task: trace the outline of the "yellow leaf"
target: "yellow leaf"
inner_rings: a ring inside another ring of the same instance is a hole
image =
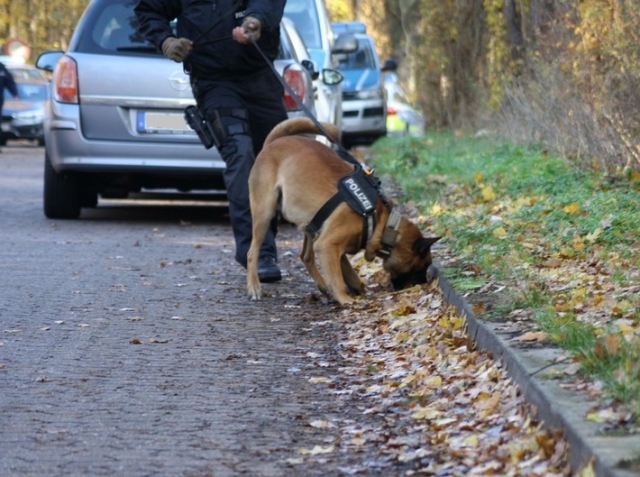
[[[484,179],[484,177],[482,173],[478,172],[476,172],[475,176],[475,180],[477,183],[481,183]]]
[[[575,202],[571,204],[564,207],[563,209],[566,213],[571,214],[573,214],[579,211],[580,209],[580,207],[578,203]]]
[[[594,231],[586,235],[585,238],[588,242],[595,242],[600,235],[602,231],[602,229],[600,228],[596,228]]]
[[[437,421],[433,422],[432,427],[437,430],[441,430],[459,421],[455,418],[442,418],[444,419],[435,420]]]
[[[595,471],[593,467],[593,462],[590,462],[587,466],[581,469],[576,475],[576,477],[596,477],[596,475]]]
[[[503,227],[499,227],[495,229],[494,228],[493,235],[498,238],[502,238],[506,237],[507,233],[505,229]]]
[[[309,379],[310,384],[311,383],[331,383],[332,381],[331,379],[324,377],[313,377]]]
[[[442,379],[441,377],[436,375],[437,376],[432,376],[428,378],[424,381],[425,385],[435,388],[441,386],[442,384]]]
[[[434,419],[443,415],[443,412],[436,409],[426,407],[428,408],[421,408],[414,412],[412,415],[413,418],[418,420],[421,419]]]
[[[543,341],[548,338],[548,334],[545,332],[541,331],[537,332],[527,332],[520,336],[515,339],[522,342],[525,342]]]
[[[410,305],[405,303],[401,303],[392,311],[392,315],[395,316],[405,316],[416,312],[415,308],[414,307]]]
[[[485,417],[493,413],[500,401],[501,396],[500,392],[496,392],[486,399],[476,403],[476,407],[481,411],[480,416]]]
[[[490,186],[489,186],[482,188],[482,192],[483,200],[486,202],[492,201],[496,198],[496,194]]]
[[[455,316],[450,318],[451,328],[454,330],[459,330],[463,328],[465,326],[466,320],[464,317],[460,316]]]
[[[434,204],[431,208],[430,211],[431,215],[436,216],[441,214],[444,212],[444,208],[442,206],[438,204]]]
[[[479,437],[477,434],[473,434],[464,439],[465,446],[466,445],[470,447],[476,447],[479,443]]]
[[[560,250],[560,255],[565,258],[571,258],[575,256],[575,251],[573,248],[569,247],[562,247]]]

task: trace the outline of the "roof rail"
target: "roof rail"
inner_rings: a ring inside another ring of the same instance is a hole
[[[352,21],[350,22],[333,22],[331,25],[334,33],[338,35],[342,33],[366,33],[366,23],[359,21]]]

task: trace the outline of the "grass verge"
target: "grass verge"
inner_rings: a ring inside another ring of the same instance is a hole
[[[371,161],[380,177],[392,178],[403,190],[402,202],[412,201],[420,212],[423,225],[431,233],[445,237],[442,242],[455,258],[456,266],[443,270],[457,289],[474,290],[480,295],[490,284],[503,286],[502,299],[477,308],[484,319],[507,320],[525,315],[544,337],[565,349],[591,383],[589,391],[601,395],[600,407],[615,411],[607,415],[618,424],[637,424],[640,419],[640,211],[640,172],[605,176],[577,169],[563,159],[551,156],[543,148],[518,146],[487,137],[465,137],[446,132],[431,132],[425,137],[384,138],[371,148]]]

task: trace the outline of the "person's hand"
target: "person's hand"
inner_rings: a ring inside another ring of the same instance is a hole
[[[168,37],[168,38],[164,40],[161,46],[162,52],[165,57],[177,62],[181,62],[191,53],[192,43],[189,39],[185,38]]]
[[[256,42],[260,38],[261,28],[261,23],[257,18],[248,16],[250,17],[245,17],[241,26],[235,28],[232,33],[233,38],[237,41],[244,44],[251,42]]]

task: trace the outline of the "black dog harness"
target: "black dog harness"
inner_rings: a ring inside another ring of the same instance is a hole
[[[367,174],[362,166],[358,164],[355,168],[354,172],[341,178],[338,185],[338,191],[320,208],[306,228],[307,231],[314,237],[318,234],[324,222],[341,203],[346,202],[352,209],[363,217],[363,233],[361,246],[364,248],[368,239],[372,234],[375,227],[375,212],[378,199],[380,196],[379,189],[379,185],[376,185],[377,179],[370,174]]]
[[[391,212],[383,233],[382,242],[382,248],[375,253],[382,258],[388,257],[396,243],[401,216],[393,210],[381,191],[380,180],[375,177],[370,169],[364,167],[353,158],[349,162],[356,162],[354,172],[341,178],[338,185],[338,191],[321,207],[305,229],[315,238],[326,220],[341,203],[346,202],[352,209],[363,217],[363,230],[361,244],[361,248],[365,248],[368,241],[371,237],[376,226],[375,211],[379,198]],[[344,154],[338,153],[344,158]]]

